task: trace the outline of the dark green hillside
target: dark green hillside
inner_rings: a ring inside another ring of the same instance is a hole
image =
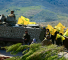
[[[32,19],[33,21],[35,18],[36,22],[45,22],[50,21],[54,21],[58,20],[57,14],[51,11],[47,10],[42,10],[41,12],[35,15]]]
[[[9,13],[10,15],[10,11],[13,10],[15,11],[16,17],[18,21],[18,18],[22,15],[30,19],[31,21],[42,22],[54,21],[59,20],[67,20],[68,18],[68,2],[67,4],[68,1],[66,0],[67,1],[61,0],[57,1],[59,0],[0,0],[0,14],[4,14],[6,17]]]

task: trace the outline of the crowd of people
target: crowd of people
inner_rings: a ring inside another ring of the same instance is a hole
[[[41,39],[44,41],[42,41],[43,45],[48,45],[44,42],[48,41],[52,42],[49,44],[55,44],[59,46],[65,45],[64,44],[65,38],[62,34],[63,33],[59,33],[57,30],[54,34],[55,35],[50,34],[50,33],[49,29],[43,28],[42,31],[45,30],[44,34],[45,33],[43,36],[45,38]],[[60,37],[58,37],[59,34]],[[64,39],[62,39],[63,37]]]
[[[60,33],[57,31],[53,34],[55,35],[51,35],[49,29],[46,29],[44,26],[40,34],[39,38],[41,41],[43,46],[44,45],[55,44],[59,46],[60,46],[64,45],[65,37],[63,41],[61,37],[58,38],[57,36],[58,34],[63,37],[62,33]],[[25,44],[31,44],[36,43],[36,40],[35,37],[31,43],[29,43],[30,39],[30,35],[29,35],[27,30],[26,29],[24,36],[23,34],[23,39]]]

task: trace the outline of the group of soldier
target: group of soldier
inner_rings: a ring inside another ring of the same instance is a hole
[[[40,34],[39,38],[41,41],[43,46],[44,45],[55,44],[59,46],[60,46],[64,45],[65,39],[63,41],[61,38],[57,38],[57,34],[61,35],[62,37],[62,33],[60,33],[57,31],[53,34],[55,35],[51,35],[49,29],[46,29],[44,26]],[[28,44],[30,40],[30,35],[29,35],[27,30],[26,29],[24,36],[23,34],[23,39],[25,44]],[[33,39],[32,44],[34,40],[36,43],[36,39]]]
[[[42,45],[50,45],[50,44],[57,44],[58,46],[61,46],[64,45],[64,42],[65,40],[62,41],[62,39],[61,38],[57,38],[57,34],[61,35],[62,36],[62,34],[57,31],[55,32],[54,35],[51,35],[49,31],[49,29],[46,29],[44,26],[41,32],[39,38],[41,40],[42,43]],[[30,35],[29,35],[27,30],[25,31],[25,34],[23,35],[23,39],[25,44],[28,44],[30,40]],[[32,43],[36,43],[36,39],[33,39]],[[57,39],[56,38],[57,38]]]
[[[41,32],[40,37],[39,37],[42,42],[42,46],[43,45],[55,44],[59,46],[60,46],[64,45],[65,39],[62,34],[63,33],[59,33],[57,30],[54,34],[55,35],[51,35],[49,29],[46,29],[44,26]],[[57,35],[59,35],[63,37],[64,39],[63,41],[61,37],[58,38]]]

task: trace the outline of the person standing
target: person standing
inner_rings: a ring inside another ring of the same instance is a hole
[[[51,35],[49,29],[46,29],[46,32],[45,37],[47,37],[49,35],[51,39]]]
[[[55,41],[56,41],[56,37],[59,32],[57,31],[53,34],[55,35],[51,35],[52,43],[53,44],[55,44],[54,40]]]
[[[29,44],[30,39],[30,35],[29,35],[27,30],[25,30],[25,34],[23,35],[23,39],[25,44]]]

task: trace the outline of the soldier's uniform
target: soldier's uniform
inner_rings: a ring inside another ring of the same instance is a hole
[[[8,15],[6,21],[7,22],[9,26],[15,26],[16,22],[16,17],[13,10],[12,12],[11,10],[11,14]]]
[[[25,44],[28,44],[30,39],[30,35],[28,34],[24,34],[23,37]]]
[[[14,17],[15,20],[16,18],[15,14],[10,14],[7,16],[12,17]]]
[[[13,10],[12,9],[11,14],[7,15],[10,17],[14,17],[15,20],[16,18],[16,17]]]

